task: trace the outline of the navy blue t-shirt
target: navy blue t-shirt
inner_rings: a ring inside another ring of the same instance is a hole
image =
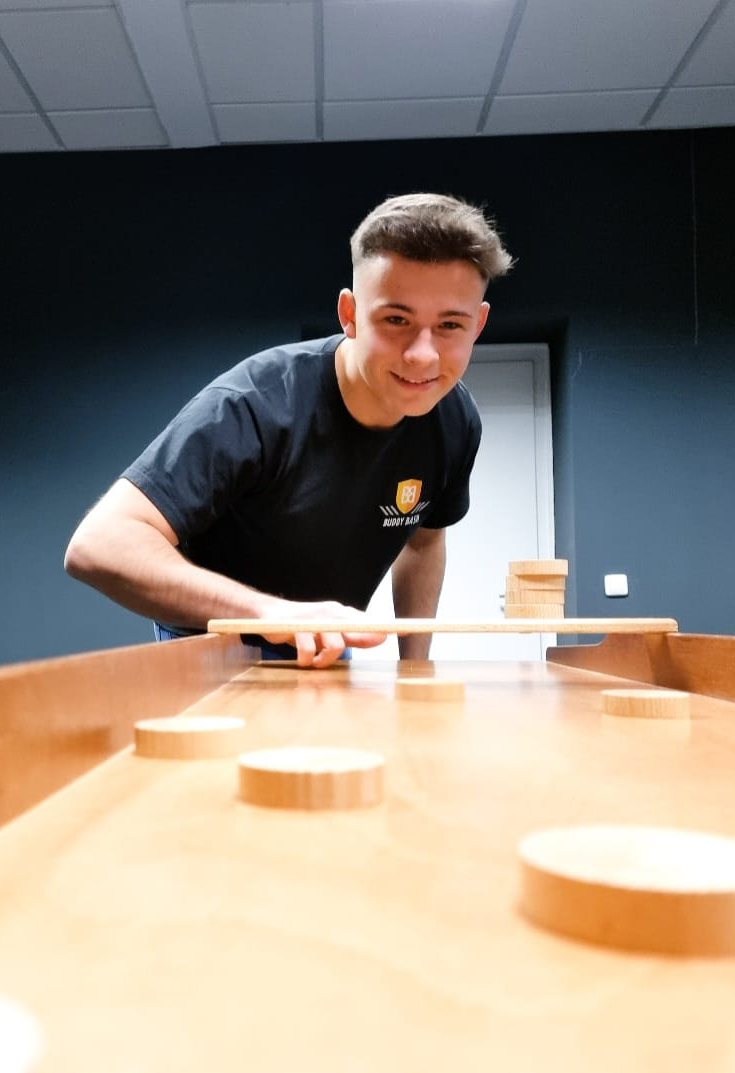
[[[405,418],[389,429],[365,428],[351,416],[341,397],[335,371],[335,350],[344,337],[340,336],[283,346],[248,357],[200,391],[123,474],[157,506],[177,535],[182,553],[195,564],[228,576],[264,592],[299,601],[334,600],[363,610],[383,577],[417,526],[443,528],[458,521],[469,510],[469,478],[482,431],[475,403],[460,382],[426,416]]]

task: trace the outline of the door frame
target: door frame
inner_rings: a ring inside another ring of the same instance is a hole
[[[471,364],[517,361],[531,361],[533,373],[534,442],[537,537],[535,558],[555,558],[554,488],[553,475],[553,444],[550,375],[550,357],[548,344],[540,343],[517,343],[513,344],[477,344],[473,349]],[[540,634],[540,659],[544,660],[546,647],[557,644],[557,634]]]
[[[532,343],[528,344],[506,344],[476,345],[473,350],[471,364],[523,360],[532,362],[534,415],[536,499],[537,507],[537,558],[555,558],[555,548],[552,417],[551,412],[550,369],[549,348],[547,344]]]

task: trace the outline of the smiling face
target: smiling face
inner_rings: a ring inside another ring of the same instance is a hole
[[[353,290],[341,291],[337,309],[346,338],[337,349],[336,368],[339,386],[347,408],[356,420],[369,427],[391,427],[404,417],[425,415],[451,390],[467,369],[473,345],[483,328],[490,308],[483,300],[485,285],[478,271],[470,263],[460,260],[437,263],[413,261],[392,253],[372,256],[359,263],[354,274]]]

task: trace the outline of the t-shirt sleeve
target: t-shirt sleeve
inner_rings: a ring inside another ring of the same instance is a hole
[[[249,489],[258,486],[263,466],[262,431],[247,399],[216,387],[207,387],[188,403],[163,431],[121,475],[141,490],[162,513],[182,543],[211,526],[233,500]]]
[[[458,522],[467,514],[470,505],[469,482],[480,441],[482,429],[480,417],[473,404],[468,414],[465,442],[465,451],[458,459],[453,471],[449,475],[444,491],[440,498],[433,504],[430,512],[421,525],[426,528],[435,529],[445,528]]]

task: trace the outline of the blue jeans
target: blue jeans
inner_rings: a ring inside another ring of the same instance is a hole
[[[298,652],[294,646],[287,644],[272,644],[257,636],[241,635],[243,644],[259,647],[261,651],[261,660],[265,661],[284,660],[295,660]],[[162,626],[156,622],[153,622],[154,633],[156,641],[166,641],[190,635],[185,633],[179,634]],[[346,648],[339,660],[350,660],[352,653],[351,648]]]

